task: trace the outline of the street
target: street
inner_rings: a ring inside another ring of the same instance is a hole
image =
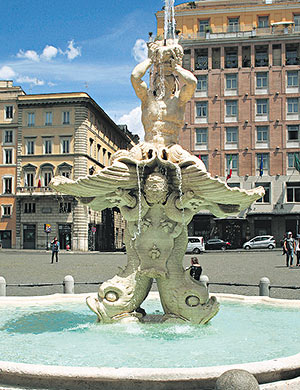
[[[97,252],[81,253],[60,252],[59,257],[59,263],[50,264],[51,253],[43,251],[9,250],[0,250],[0,275],[6,279],[7,284],[40,283],[61,283],[66,275],[73,275],[75,282],[102,282],[118,273],[118,268],[126,266],[127,258],[125,253],[101,253]],[[204,254],[197,256],[203,268],[203,273],[209,277],[210,282],[258,284],[261,277],[269,277],[271,285],[290,286],[300,286],[300,268],[286,268],[285,259],[281,250],[267,250],[258,252],[229,250],[227,251],[208,251]],[[36,295],[43,295],[63,292],[63,286],[25,287],[11,287],[7,286],[7,296],[17,295],[21,296]],[[249,295],[258,295],[258,287],[217,286],[211,285],[210,292],[219,292]],[[300,290],[277,289],[271,289],[270,296],[278,298],[300,299]],[[97,291],[97,285],[75,284],[75,293],[92,292]],[[183,262],[184,267],[190,264],[191,255],[186,255]],[[152,289],[156,289],[155,282]]]

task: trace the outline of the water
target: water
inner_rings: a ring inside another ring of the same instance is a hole
[[[164,39],[175,39],[175,21],[174,6],[175,0],[165,0],[164,22]]]
[[[293,355],[299,352],[300,334],[297,330],[300,319],[300,310],[279,308],[259,305],[246,305],[230,303],[222,304],[219,314],[207,325],[171,324],[126,324],[100,325],[95,322],[95,316],[84,304],[59,304],[46,306],[15,308],[0,308],[0,342],[1,360],[26,363],[73,366],[145,367],[197,367],[252,362]],[[148,300],[142,305],[148,313],[161,314],[162,310],[159,301]]]

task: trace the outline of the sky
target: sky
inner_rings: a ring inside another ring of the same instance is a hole
[[[67,92],[87,92],[107,113],[118,124],[127,124],[130,131],[142,135],[140,101],[136,96],[130,82],[130,74],[135,65],[146,57],[146,43],[149,32],[156,33],[156,20],[155,13],[165,5],[163,0],[30,0],[9,0],[9,6],[5,7],[5,22],[0,24],[0,79],[13,80],[15,85],[20,85],[27,94]],[[176,1],[176,5],[185,1]]]

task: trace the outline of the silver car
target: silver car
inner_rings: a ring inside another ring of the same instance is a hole
[[[252,249],[261,249],[265,248],[270,249],[274,249],[276,246],[276,242],[273,236],[269,235],[264,235],[262,236],[257,236],[248,241],[243,244],[243,248],[247,250]]]

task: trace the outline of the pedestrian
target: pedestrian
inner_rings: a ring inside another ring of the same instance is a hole
[[[296,250],[297,262],[296,266],[298,266],[299,268],[300,264],[300,235],[297,236]]]
[[[283,238],[280,242],[280,244],[282,248],[283,252],[282,251],[282,255],[285,255],[286,253],[284,245],[285,239],[286,241],[287,236],[288,235],[284,234]]]
[[[292,236],[292,232],[288,232],[287,235],[287,237],[284,242],[284,247],[286,254],[286,266],[289,267],[293,267],[293,260],[294,254],[296,250],[296,243]]]
[[[198,261],[197,257],[192,257],[191,260],[191,265],[184,270],[190,270],[190,276],[196,280],[200,281],[199,280],[202,272],[202,268]]]
[[[52,249],[52,254],[51,263],[55,262],[54,261],[54,255],[56,259],[56,262],[58,262],[58,255],[60,244],[57,238],[58,237],[54,237],[53,241],[51,241]]]

